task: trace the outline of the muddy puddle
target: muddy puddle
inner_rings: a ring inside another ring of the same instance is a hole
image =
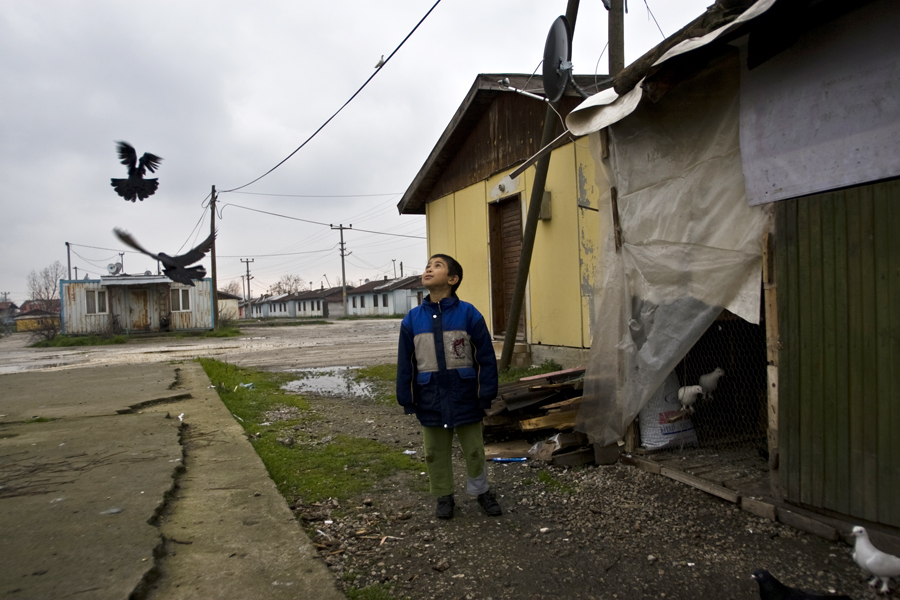
[[[358,367],[331,367],[329,368],[315,368],[289,369],[289,373],[297,373],[300,378],[282,385],[283,389],[294,392],[332,397],[370,398],[374,395],[369,384],[356,379],[355,372]]]

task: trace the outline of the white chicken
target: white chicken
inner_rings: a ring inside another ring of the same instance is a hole
[[[703,375],[699,379],[699,384],[702,389],[703,399],[712,399],[712,392],[717,389],[718,381],[725,373],[724,369],[718,367],[711,372]]]
[[[692,386],[685,386],[678,389],[678,398],[684,411],[691,413],[695,412],[692,406],[696,401],[697,399],[703,392],[703,388],[697,384]]]
[[[869,582],[870,587],[875,587],[880,580],[881,585],[880,592],[886,594],[890,592],[889,583],[891,577],[900,577],[900,558],[878,550],[870,541],[867,531],[862,526],[855,526],[852,530],[852,534],[855,538],[853,557],[856,563],[864,570],[875,577]]]

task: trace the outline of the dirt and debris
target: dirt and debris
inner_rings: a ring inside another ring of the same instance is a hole
[[[489,479],[505,512],[501,517],[488,518],[464,491],[464,463],[458,449],[454,461],[457,480],[455,517],[447,522],[434,518],[435,501],[427,492],[424,471],[399,474],[361,496],[344,502],[330,501],[307,505],[299,498],[291,508],[306,526],[324,561],[345,590],[390,583],[394,597],[418,600],[559,600],[623,598],[759,598],[758,587],[749,577],[755,568],[766,568],[788,585],[847,594],[855,598],[876,597],[851,557],[852,548],[842,543],[833,543],[753,515],[704,492],[620,463],[603,467],[560,468],[537,461],[506,463],[488,462]],[[344,434],[377,440],[402,450],[413,448],[423,457],[419,423],[396,407],[365,399],[312,397],[310,403],[327,418],[320,423],[319,436]]]

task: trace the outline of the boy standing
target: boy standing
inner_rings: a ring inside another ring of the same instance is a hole
[[[415,413],[423,427],[425,454],[431,494],[437,497],[436,517],[444,519],[452,519],[454,507],[451,453],[454,432],[459,439],[466,462],[468,495],[475,496],[486,515],[499,516],[502,511],[487,481],[482,430],[483,410],[489,407],[497,392],[497,366],[491,338],[482,315],[470,304],[459,299],[455,294],[462,280],[462,267],[454,258],[436,253],[428,262],[421,280],[429,292],[422,305],[414,308],[404,318],[401,327],[398,356],[397,399],[407,415]]]

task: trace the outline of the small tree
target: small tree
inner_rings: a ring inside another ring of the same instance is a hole
[[[52,300],[59,300],[59,282],[66,274],[66,270],[59,261],[56,261],[38,272],[33,270],[27,275],[27,286],[31,299],[37,301],[44,310],[51,311]]]
[[[300,275],[294,275],[288,274],[282,276],[277,283],[270,287],[270,292],[273,294],[295,293],[306,289],[306,283]]]
[[[243,297],[243,290],[241,284],[238,280],[232,280],[220,290],[235,296]]]

